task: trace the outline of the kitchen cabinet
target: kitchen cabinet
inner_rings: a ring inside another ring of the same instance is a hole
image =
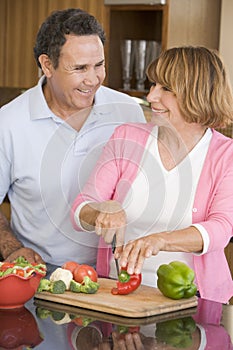
[[[33,51],[36,35],[41,24],[52,11],[72,7],[79,7],[91,13],[105,26],[106,17],[105,14],[104,0],[17,0],[1,0],[0,3],[0,87],[7,87],[28,88],[36,84],[38,80],[38,69],[34,58]]]
[[[173,46],[188,45],[193,45],[206,46],[210,48],[218,49],[221,5],[221,0],[167,0],[165,5],[110,5],[108,14],[109,20],[109,50],[108,73],[108,85],[113,88],[121,90],[123,86],[122,77],[122,66],[120,48],[120,42],[125,39],[140,40],[151,40],[160,41],[162,50]],[[131,95],[141,97],[145,95],[148,91],[136,91],[134,78],[133,76],[131,84],[133,88],[126,92]],[[147,81],[144,88],[147,90],[149,86]]]
[[[122,76],[122,70],[121,47],[122,41],[127,40],[133,40],[134,42],[139,40],[154,41],[160,44],[162,49],[167,48],[167,27],[168,5],[160,5],[111,5],[108,7],[109,21],[109,50],[108,73],[108,85],[113,88],[120,89],[123,87]],[[132,89],[125,91],[132,95],[139,96],[139,97],[145,95],[146,91],[137,91],[135,88],[135,74],[133,74],[138,67],[134,65],[131,82],[130,82]],[[149,88],[147,80],[145,83],[145,89]]]
[[[42,22],[53,10],[71,7],[80,7],[96,16],[106,31],[107,39],[105,48],[107,75],[105,84],[120,90],[122,86],[121,71],[121,62],[119,48],[119,40],[130,36],[134,39],[156,40],[161,41],[162,48],[178,45],[203,45],[213,48],[218,48],[219,36],[219,27],[221,8],[221,0],[167,0],[165,5],[105,5],[103,0],[0,0],[0,86],[26,88],[33,86],[38,81],[38,70],[33,55],[33,48],[37,31]]]

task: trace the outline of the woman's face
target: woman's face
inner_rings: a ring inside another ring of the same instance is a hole
[[[152,112],[152,121],[162,121],[170,123],[175,127],[181,126],[181,123],[185,123],[180,111],[176,96],[175,97],[174,93],[168,90],[160,84],[157,83],[152,86],[148,95],[147,94],[147,99],[151,106]]]

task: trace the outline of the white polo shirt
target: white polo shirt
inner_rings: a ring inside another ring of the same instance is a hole
[[[85,182],[98,157],[103,146],[114,131],[115,127],[125,122],[146,122],[141,108],[134,100],[125,94],[116,91],[103,86],[98,89],[95,98],[95,104],[82,129],[78,132],[62,119],[54,115],[48,107],[42,91],[42,85],[44,78],[43,76],[36,86],[28,90],[23,94],[8,104],[2,107],[0,111],[0,203],[8,192],[11,205],[11,225],[14,232],[26,247],[30,247],[37,251],[48,264],[60,265],[67,260],[75,260],[81,263],[95,264],[98,236],[92,233],[78,232],[73,229],[70,219],[70,209],[74,199],[77,195]]]

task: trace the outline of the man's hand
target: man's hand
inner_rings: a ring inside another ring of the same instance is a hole
[[[9,255],[7,257],[5,260],[6,261],[12,262],[19,257],[22,256],[30,263],[35,263],[39,264],[41,263],[45,263],[39,254],[34,251],[33,249],[29,248],[21,247]]]

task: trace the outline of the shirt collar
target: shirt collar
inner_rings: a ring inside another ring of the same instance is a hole
[[[60,118],[55,116],[48,106],[43,92],[43,85],[47,77],[42,76],[39,80],[37,85],[31,89],[30,99],[29,104],[31,119],[33,120],[57,117],[55,118],[61,119],[61,122],[65,122]],[[94,104],[90,114],[87,120],[90,122],[94,121],[97,117],[100,118],[105,115],[111,113],[113,109],[112,104],[108,102],[102,86],[96,92]]]

